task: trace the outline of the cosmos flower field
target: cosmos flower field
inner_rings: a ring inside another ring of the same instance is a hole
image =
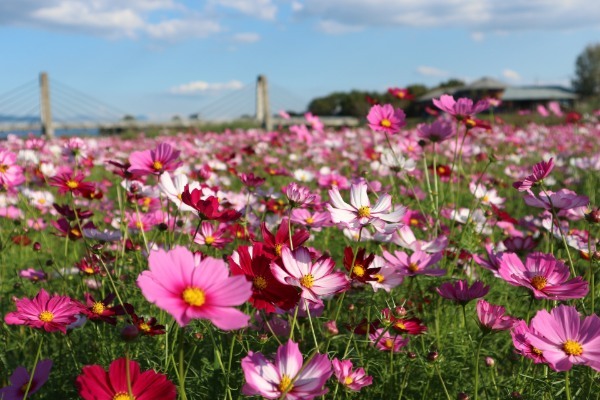
[[[0,311],[2,318],[0,357],[0,398],[136,400],[265,398],[270,399],[591,399],[600,391],[600,324],[596,282],[598,273],[600,137],[600,117],[568,114],[560,124],[512,126],[490,112],[491,102],[442,96],[434,101],[438,113],[415,127],[407,127],[403,111],[390,105],[373,105],[361,128],[328,129],[313,115],[306,115],[306,124],[266,131],[187,132],[128,140],[117,137],[36,138],[11,136],[0,144]]]

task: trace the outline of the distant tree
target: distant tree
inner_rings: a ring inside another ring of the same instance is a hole
[[[440,89],[445,88],[449,88],[465,86],[466,84],[465,82],[459,79],[453,78],[450,79],[444,82],[442,82],[436,87]]]
[[[600,43],[592,45],[588,45],[580,55],[576,58],[575,77],[572,81],[573,88],[577,93],[583,97],[600,96]]]
[[[128,114],[123,117],[123,121],[134,121],[137,119],[133,116]]]

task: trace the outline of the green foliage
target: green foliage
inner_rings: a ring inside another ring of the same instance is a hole
[[[587,46],[577,58],[575,68],[575,77],[572,82],[572,84],[576,92],[583,97],[600,96],[600,43]]]

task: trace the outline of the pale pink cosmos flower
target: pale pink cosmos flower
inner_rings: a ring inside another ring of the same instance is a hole
[[[169,144],[164,142],[159,144],[152,150],[148,150],[132,152],[129,157],[129,161],[131,165],[128,169],[130,173],[144,176],[154,174],[159,175],[166,171],[173,171],[183,163],[177,160],[179,157],[181,152],[173,149],[173,147]]]
[[[301,225],[311,229],[313,231],[320,231],[322,227],[326,227],[332,225],[330,213],[326,211],[311,211],[307,209],[295,208],[291,214],[291,222]]]
[[[499,263],[500,267],[498,271],[499,275],[510,284],[514,286],[521,286],[531,289],[536,299],[545,299],[558,300],[577,299],[585,297],[589,290],[587,282],[581,277],[577,277],[569,280],[570,272],[568,267],[563,263],[555,259],[553,255],[537,252],[528,255],[524,264],[516,254],[512,253],[505,253],[499,256]]]
[[[392,197],[388,194],[384,194],[380,196],[376,203],[372,206],[367,193],[367,185],[365,181],[361,181],[351,185],[350,194],[350,205],[343,200],[337,187],[333,187],[329,192],[330,200],[331,204],[326,205],[331,214],[332,220],[335,224],[340,223],[345,225],[351,229],[356,230],[370,224],[379,232],[391,233],[397,229],[401,224],[402,217],[406,211],[406,207],[401,206],[393,211],[390,211],[392,207]]]
[[[566,371],[571,369],[573,365],[586,365],[600,372],[600,318],[595,314],[582,318],[574,306],[560,305],[549,312],[545,310],[539,310],[530,323],[532,331],[525,336],[533,346],[541,351],[545,359],[554,371]]]
[[[372,106],[367,116],[368,124],[371,129],[377,132],[381,132],[389,134],[394,134],[400,131],[400,130],[406,123],[406,117],[404,111],[400,109],[394,109],[392,105],[388,104],[382,105],[376,105]]]
[[[50,296],[44,289],[40,289],[39,293],[31,300],[26,298],[16,300],[17,311],[7,313],[4,318],[5,322],[10,325],[25,325],[51,332],[59,331],[66,335],[67,326],[77,320],[76,315],[82,312],[84,306],[67,296]]]
[[[195,209],[183,203],[181,196],[185,188],[185,186],[189,184],[190,191],[201,188],[200,184],[196,182],[189,183],[189,180],[187,176],[183,174],[174,175],[172,178],[169,172],[164,172],[160,177],[158,185],[160,192],[164,195],[182,211],[195,211]]]
[[[477,307],[476,307],[481,329],[484,331],[497,331],[510,329],[517,320],[511,316],[505,315],[506,311],[504,307],[491,304],[481,298],[477,303]]]
[[[255,353],[251,351],[240,361],[246,382],[242,389],[243,395],[254,396],[258,395],[268,399],[276,399],[283,398],[293,400],[310,400],[327,393],[328,389],[323,386],[333,373],[331,363],[326,354],[316,354],[307,364],[303,366],[303,358],[297,343],[290,340],[284,345],[280,345],[273,363],[261,353]]]
[[[383,256],[389,265],[397,269],[398,273],[404,276],[414,276],[418,275],[437,276],[442,276],[446,274],[446,270],[440,269],[430,268],[439,262],[442,257],[442,253],[429,254],[420,250],[415,251],[413,254],[409,255],[405,252],[396,250],[393,255],[387,251],[383,251]]]
[[[377,349],[381,351],[390,351],[396,353],[400,351],[404,347],[408,344],[409,340],[408,338],[404,339],[401,335],[391,334],[383,328],[379,328],[374,332],[370,333],[369,336],[370,341],[374,344]]]
[[[533,173],[521,181],[514,182],[513,187],[520,191],[526,191],[530,190],[533,185],[541,181],[550,174],[554,167],[554,161],[552,157],[547,161],[542,161],[538,163],[533,166]]]
[[[474,115],[488,109],[490,105],[487,100],[480,100],[473,106],[473,100],[468,98],[460,98],[456,100],[450,95],[443,95],[438,99],[433,99],[434,105],[443,111],[451,115],[457,120],[462,121],[472,119]]]
[[[299,185],[295,182],[291,182],[288,186],[285,187],[285,192],[286,196],[290,202],[294,207],[300,207],[307,206],[314,203],[316,198],[315,194],[311,193],[310,189]]]
[[[589,205],[589,198],[586,196],[581,196],[570,190],[563,188],[556,192],[548,191],[539,193],[537,197],[530,191],[524,196],[524,200],[527,205],[544,209],[549,210],[553,209],[557,211],[560,210],[566,210]]]
[[[377,290],[382,289],[389,293],[392,289],[400,285],[404,281],[404,276],[400,274],[396,268],[390,265],[388,265],[382,257],[376,255],[371,265],[374,268],[380,268],[379,272],[373,276],[378,279],[374,281],[367,281],[372,287],[374,292],[379,291]]]
[[[471,287],[466,280],[459,280],[454,282],[445,282],[436,289],[439,295],[447,299],[452,300],[462,305],[466,304],[473,299],[484,297],[489,291],[490,287],[479,281],[475,281]]]
[[[301,297],[313,303],[322,304],[321,297],[327,296],[343,292],[349,288],[350,284],[345,274],[334,271],[335,262],[329,256],[322,256],[313,262],[307,248],[303,247],[299,247],[292,252],[287,246],[281,249],[281,262],[283,265],[273,262],[270,268],[275,278],[282,283],[298,287],[302,290]]]
[[[336,358],[332,360],[332,362],[334,373],[340,384],[352,391],[360,391],[363,387],[371,385],[373,380],[372,376],[368,376],[363,367],[353,370],[353,365],[351,360],[340,360]]]
[[[489,205],[501,206],[505,201],[505,199],[498,196],[497,190],[493,189],[487,189],[482,183],[476,184],[475,182],[471,182],[469,186],[471,192],[475,197],[480,200],[481,204],[491,206]]]
[[[248,325],[249,316],[234,308],[244,303],[250,298],[252,282],[247,281],[244,276],[237,276],[229,277],[229,270],[223,260],[206,257],[196,266],[193,253],[180,245],[169,251],[160,250],[151,252],[149,258],[149,270],[142,272],[137,279],[137,283],[146,299],[160,308],[170,313],[180,326],[187,326],[192,319],[208,319],[217,327],[224,330],[240,329]]]

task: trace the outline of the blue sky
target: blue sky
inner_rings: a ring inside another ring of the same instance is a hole
[[[199,112],[208,104],[219,110],[219,99],[230,93],[224,102],[250,113],[252,109],[252,87],[258,74],[268,75],[274,107],[301,108],[309,99],[336,91],[355,89],[383,91],[389,87],[420,83],[431,86],[450,78],[473,80],[483,76],[491,76],[511,84],[570,84],[577,55],[589,44],[600,41],[600,6],[589,0],[395,0],[80,0],[1,0],[0,5],[0,52],[3,56],[0,78],[0,95],[37,77],[40,71],[48,71],[51,79],[128,113],[159,119]]]

